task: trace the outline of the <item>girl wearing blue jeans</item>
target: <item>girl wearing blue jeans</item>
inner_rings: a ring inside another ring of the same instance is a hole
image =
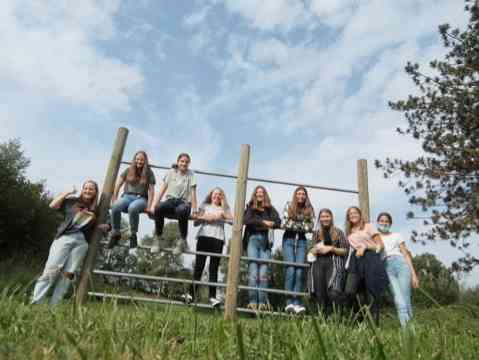
[[[303,265],[305,263],[307,243],[306,234],[312,232],[314,227],[314,210],[312,206],[305,187],[301,186],[294,191],[292,201],[287,203],[284,209],[283,216],[283,227],[285,231],[283,237],[283,257],[285,261],[296,263]],[[295,266],[287,265],[285,272],[285,290],[295,292],[301,292],[304,285],[304,268]],[[287,312],[300,314],[306,310],[296,295],[288,298],[285,310]]]
[[[386,270],[389,280],[389,284],[394,300],[401,326],[405,327],[412,317],[411,292],[411,285],[416,289],[419,285],[419,281],[413,265],[411,257],[409,252],[405,245],[405,241],[399,233],[395,233],[390,231],[392,223],[392,217],[389,213],[383,212],[377,218],[378,229],[384,245],[384,251],[386,258]]]
[[[88,240],[95,226],[95,215],[94,211],[97,203],[98,187],[94,181],[88,180],[83,184],[81,193],[79,197],[71,196],[76,193],[76,189],[62,193],[50,202],[50,208],[63,212],[64,218],[58,229],[54,240],[50,248],[48,259],[42,274],[38,279],[35,285],[32,298],[32,304],[43,303],[51,289],[53,290],[49,305],[56,305],[61,301],[69,289],[81,267],[88,248]],[[107,224],[102,224],[97,227],[106,232],[111,226]]]
[[[263,186],[257,186],[254,190],[245,212],[243,221],[245,226],[244,241],[244,246],[247,250],[247,257],[262,260],[267,260],[271,259],[271,253],[272,243],[269,236],[272,230],[280,227],[281,221],[278,213],[271,203],[270,198],[266,190]],[[248,265],[248,286],[258,288],[267,288],[269,281],[269,271],[268,264],[260,261],[250,261]],[[269,303],[267,293],[263,291],[249,290],[249,299],[248,308],[252,310],[269,310]]]
[[[154,194],[155,176],[149,166],[147,154],[143,151],[138,151],[134,156],[130,166],[122,172],[116,184],[112,198],[111,214],[112,216],[112,233],[108,247],[111,248],[116,244],[121,237],[120,230],[122,212],[128,213],[129,217],[130,233],[130,248],[129,253],[136,256],[138,226],[140,213],[145,212],[149,207],[153,200]],[[118,194],[122,186],[124,186],[124,192],[118,200]]]

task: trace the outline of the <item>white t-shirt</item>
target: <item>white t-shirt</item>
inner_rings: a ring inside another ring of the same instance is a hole
[[[197,234],[197,237],[203,236],[204,237],[208,237],[215,238],[219,240],[224,241],[225,239],[224,220],[220,220],[210,223],[205,223],[201,224],[200,228]],[[223,211],[222,207],[211,204],[206,204],[199,209],[204,211],[204,213],[208,215],[217,215]]]
[[[384,249],[385,255],[386,257],[398,255],[398,256],[402,256],[402,253],[400,251],[400,245],[401,243],[405,243],[405,241],[401,235],[402,234],[396,233],[390,233],[388,234],[382,234],[380,235],[385,247]]]

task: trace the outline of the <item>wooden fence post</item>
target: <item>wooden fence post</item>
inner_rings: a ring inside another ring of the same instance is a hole
[[[119,170],[120,164],[122,160],[128,134],[128,129],[122,127],[118,129],[112,153],[104,181],[98,208],[97,209],[97,223],[103,223],[106,221],[114,188],[115,183]],[[91,273],[94,269],[97,255],[98,244],[104,234],[97,228],[90,239],[88,251],[81,274],[77,290],[76,301],[78,305],[82,305],[85,301],[88,290],[89,281],[91,277]]]
[[[230,254],[228,265],[227,281],[225,305],[224,316],[224,320],[232,320],[236,319],[236,314],[238,291],[240,268],[240,260],[242,248],[242,237],[243,217],[245,209],[246,193],[249,165],[250,149],[250,145],[242,144],[236,188],[236,193],[232,237],[230,245]]]
[[[363,159],[359,159],[357,162],[357,174],[358,188],[359,206],[362,212],[363,218],[366,222],[370,222],[370,209],[369,198],[368,181],[368,177],[367,160]]]

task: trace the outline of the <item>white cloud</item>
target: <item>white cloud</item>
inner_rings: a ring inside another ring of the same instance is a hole
[[[143,76],[140,69],[103,54],[95,46],[97,42],[112,38],[116,34],[112,19],[118,8],[118,1],[114,0],[95,1],[87,0],[72,6],[67,1],[23,1],[5,0],[0,7],[0,41],[2,45],[2,55],[0,59],[0,80],[7,81],[37,92],[38,96],[61,98],[75,105],[85,105],[104,111],[129,110],[131,98],[140,94],[142,90]]]
[[[305,21],[306,14],[303,1],[299,0],[243,0],[239,1],[235,0],[224,0],[224,4],[229,11],[243,16],[251,27],[263,30],[283,29],[288,30],[300,23]]]

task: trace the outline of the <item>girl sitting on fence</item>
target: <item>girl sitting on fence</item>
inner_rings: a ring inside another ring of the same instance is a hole
[[[188,169],[192,158],[186,153],[181,153],[177,158],[177,163],[172,165],[172,169],[168,171],[149,211],[155,221],[155,236],[151,250],[152,254],[160,251],[160,241],[163,231],[165,218],[177,219],[181,237],[175,246],[174,253],[177,255],[188,249],[187,241],[188,227],[188,222],[190,215],[196,216],[197,211],[196,178],[194,172]],[[165,201],[160,202],[165,195]]]
[[[130,235],[129,244],[130,248],[129,253],[136,256],[138,226],[140,213],[151,207],[154,195],[155,176],[149,166],[147,154],[143,151],[138,151],[134,156],[130,166],[122,172],[116,184],[112,198],[111,214],[112,216],[112,231],[108,247],[113,248],[121,237],[120,228],[122,212],[127,212],[129,216]],[[118,193],[124,184],[124,191],[120,199],[118,199]]]
[[[50,208],[61,211],[65,217],[57,230],[56,236],[50,248],[48,258],[43,272],[35,284],[32,299],[32,305],[44,302],[50,289],[54,287],[50,302],[52,306],[58,304],[64,297],[79,272],[88,249],[88,241],[95,226],[95,209],[97,204],[98,186],[94,181],[88,180],[83,184],[80,197],[72,197],[76,192],[75,188],[71,191],[62,193],[50,202]],[[110,224],[102,224],[97,226],[106,233],[110,228]]]
[[[199,208],[199,211],[194,224],[200,227],[197,233],[197,242],[196,251],[221,254],[225,243],[225,234],[224,223],[232,224],[233,217],[224,192],[221,188],[217,187],[211,190]],[[209,282],[218,282],[218,270],[221,257],[209,256]],[[206,263],[207,256],[203,255],[196,255],[193,277],[194,280],[200,280]],[[216,295],[216,286],[209,286],[209,302],[214,307],[219,306],[221,301]],[[187,304],[197,298],[198,294],[198,285],[192,285],[190,288],[190,293],[182,296]]]
[[[314,244],[308,255],[308,261],[312,263],[310,271],[310,293],[312,297],[326,316],[330,315],[333,309],[341,309],[344,301],[343,295],[346,276],[345,264],[347,255],[349,250],[349,244],[345,236],[343,231],[334,225],[333,214],[330,209],[321,209],[318,218],[318,229],[314,232],[313,239]]]
[[[280,227],[281,221],[278,213],[271,203],[270,198],[266,190],[263,186],[257,186],[254,190],[245,212],[244,217],[244,221],[245,229],[243,245],[247,250],[247,257],[266,260],[271,260],[271,249],[273,245],[273,234],[272,230]],[[250,261],[248,267],[248,287],[264,288],[268,288],[269,270],[268,264],[255,261]],[[248,308],[252,310],[269,310],[269,303],[267,293],[263,291],[250,290]]]
[[[374,321],[378,326],[380,313],[380,298],[388,284],[388,279],[386,274],[384,261],[381,253],[384,247],[383,242],[376,228],[371,224],[364,221],[361,211],[358,207],[353,206],[348,209],[346,213],[346,233],[351,249],[347,262],[347,279],[345,287],[346,295],[354,302],[358,293],[363,293],[367,297],[366,302],[358,305],[368,304]]]
[[[284,261],[305,264],[307,243],[306,234],[312,232],[314,225],[314,210],[312,206],[305,187],[301,186],[294,191],[292,201],[287,203],[283,212],[283,227],[285,231],[283,237],[282,250],[283,248],[283,257]],[[304,285],[304,268],[287,265],[285,269],[285,290],[289,291],[302,292]],[[290,296],[287,301],[287,305],[284,311],[299,314],[306,310],[297,296]]]
[[[381,234],[381,238],[384,244],[384,251],[386,258],[386,271],[389,279],[389,283],[395,304],[401,326],[405,327],[408,322],[412,317],[411,292],[411,285],[416,289],[419,285],[419,281],[414,268],[410,254],[401,235],[390,231],[392,223],[392,217],[389,213],[383,212],[377,217],[378,229]]]

